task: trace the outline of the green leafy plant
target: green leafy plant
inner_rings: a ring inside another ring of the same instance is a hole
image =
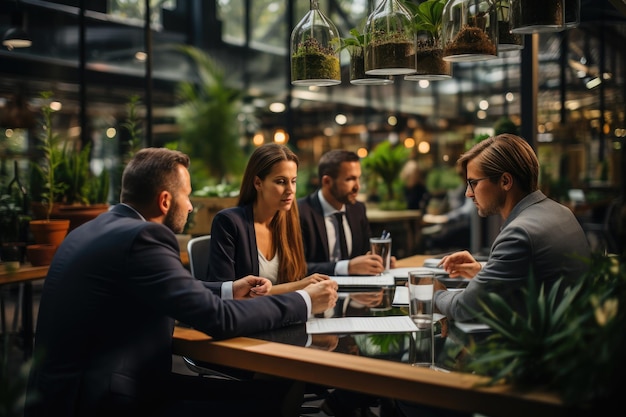
[[[178,94],[183,103],[179,108],[177,123],[181,129],[179,147],[192,158],[191,170],[192,178],[200,178],[200,170],[206,179],[214,179],[216,183],[221,183],[230,175],[241,174],[245,165],[245,155],[239,143],[239,123],[237,118],[241,102],[241,91],[229,86],[222,68],[208,55],[202,50],[188,46],[181,46],[180,50],[194,62],[199,78],[198,82],[186,81],[179,84]]]
[[[57,173],[59,168],[63,162],[63,155],[58,146],[60,139],[59,135],[53,131],[52,120],[52,116],[53,110],[50,105],[49,100],[52,96],[52,92],[48,91],[44,91],[40,95],[44,102],[41,108],[43,119],[43,132],[40,138],[41,142],[39,148],[43,153],[43,157],[41,161],[32,165],[39,174],[41,191],[39,195],[41,203],[46,207],[46,218],[49,222],[55,201],[59,198],[58,196],[62,195],[68,187],[67,183],[60,182],[57,177]]]
[[[19,242],[21,239],[21,232],[25,224],[30,220],[30,216],[24,212],[22,205],[22,201],[12,194],[7,193],[0,195],[0,242],[4,243],[15,242]]]
[[[54,111],[50,105],[52,93],[47,91],[40,94],[44,102],[41,108],[43,116],[43,131],[40,148],[43,152],[43,159],[33,165],[39,176],[33,180],[37,184],[33,189],[39,189],[38,199],[47,209],[46,217],[49,221],[55,203],[68,205],[81,204],[85,205],[94,204],[103,204],[107,202],[109,187],[109,174],[107,170],[103,170],[99,175],[95,175],[90,168],[91,144],[81,147],[79,143],[65,139],[53,131],[52,115]]]
[[[441,37],[443,22],[443,9],[446,2],[443,0],[428,0],[420,4],[419,5],[407,0],[404,5],[412,12],[413,18],[413,29],[416,33],[423,32],[427,32],[432,39],[437,40]]]
[[[401,145],[393,145],[388,141],[383,141],[376,146],[362,162],[364,168],[374,175],[376,175],[382,180],[385,185],[387,194],[386,198],[389,202],[397,200],[394,184],[398,179],[401,171],[409,156],[409,150]]]
[[[482,343],[477,343],[470,349],[471,355],[465,369],[491,376],[490,385],[504,381],[520,389],[541,387],[558,393],[565,404],[583,408],[609,403],[617,399],[622,376],[626,369],[626,358],[623,353],[626,348],[626,264],[618,256],[595,253],[588,261],[589,271],[577,282],[565,288],[563,297],[559,300],[557,296],[561,282],[547,292],[533,284],[532,277],[528,280],[529,284],[524,290],[527,311],[524,315],[516,311],[499,296],[493,293],[480,302],[485,313],[479,319],[490,326],[495,332]]]
[[[366,46],[367,42],[367,34],[361,32],[356,28],[352,28],[349,32],[352,37],[347,37],[342,39],[342,49],[346,48],[355,47],[360,47],[362,48]]]

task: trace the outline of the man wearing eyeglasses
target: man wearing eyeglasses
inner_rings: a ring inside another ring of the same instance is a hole
[[[497,214],[504,220],[500,232],[493,242],[488,260],[484,265],[476,261],[468,251],[462,251],[443,257],[440,266],[448,272],[451,278],[462,277],[471,279],[466,289],[461,292],[436,291],[434,298],[436,308],[450,319],[458,321],[471,321],[481,309],[479,300],[485,300],[488,293],[499,293],[516,311],[523,312],[525,305],[521,289],[532,277],[539,288],[543,284],[546,292],[560,277],[564,278],[561,289],[581,276],[587,270],[583,259],[590,257],[590,249],[585,234],[571,210],[544,195],[538,188],[539,164],[535,152],[525,140],[512,134],[502,134],[481,141],[459,158],[458,163],[465,174],[467,184],[466,197],[471,198],[481,218]]]

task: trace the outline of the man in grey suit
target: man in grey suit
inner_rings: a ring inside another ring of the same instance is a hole
[[[146,148],[138,152],[125,168],[122,180],[121,204],[71,232],[57,250],[44,284],[37,321],[34,352],[43,358],[34,365],[29,381],[29,394],[37,395],[40,400],[26,410],[25,416],[198,415],[258,415],[266,412],[281,415],[276,408],[281,387],[261,381],[220,381],[171,373],[171,345],[175,319],[217,338],[227,338],[304,322],[310,314],[324,311],[336,304],[336,284],[328,280],[288,294],[268,296],[272,284],[267,279],[249,276],[235,281],[214,283],[195,280],[182,264],[175,233],[180,233],[192,208],[189,198],[191,189],[188,155],[166,149]]]
[[[367,218],[365,205],[357,200],[360,184],[361,169],[359,156],[353,152],[345,150],[332,150],[322,155],[318,164],[318,176],[320,189],[298,200],[298,206],[308,273],[321,273],[329,275],[376,275],[384,271],[383,261],[380,256],[370,254],[370,226]],[[338,212],[343,213],[344,217],[342,224],[347,242],[347,253],[343,256],[335,250],[337,244],[339,224],[333,215]],[[396,259],[392,258],[392,268]]]
[[[503,134],[481,141],[460,157],[458,162],[466,176],[467,184],[466,196],[472,199],[481,217],[500,215],[503,221],[500,232],[493,242],[488,260],[484,265],[478,262],[466,250],[442,257],[441,266],[453,277],[463,277],[472,279],[463,292],[437,291],[434,296],[435,306],[450,319],[461,321],[472,320],[481,309],[479,301],[492,291],[498,293],[517,311],[524,312],[523,294],[520,290],[531,279],[548,290],[559,278],[564,277],[562,288],[580,277],[586,271],[586,264],[582,259],[590,257],[590,249],[585,234],[571,210],[544,195],[538,188],[539,165],[535,152],[525,140],[512,134]]]

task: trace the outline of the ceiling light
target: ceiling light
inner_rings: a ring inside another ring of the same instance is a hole
[[[25,31],[19,28],[10,28],[5,34],[2,43],[7,49],[12,50],[15,48],[26,48],[32,46],[32,41],[28,35]]]

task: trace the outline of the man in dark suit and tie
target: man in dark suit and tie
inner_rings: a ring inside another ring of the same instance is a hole
[[[175,234],[181,232],[193,207],[189,199],[191,192],[188,156],[180,152],[165,149],[148,148],[138,151],[123,171],[121,203],[71,232],[57,250],[44,284],[37,321],[34,352],[41,357],[31,371],[28,393],[39,399],[26,409],[25,416],[115,416],[224,415],[237,416],[260,415],[283,415],[278,409],[285,387],[256,380],[226,381],[171,373],[171,345],[175,319],[217,338],[224,338],[254,333],[306,321],[310,314],[322,312],[335,306],[337,296],[335,281],[327,280],[287,294],[270,296],[271,283],[263,278],[249,276],[230,282],[207,282],[194,279],[181,262],[179,248]]]
[[[320,189],[298,200],[298,205],[306,260],[309,274],[317,272],[329,275],[376,275],[384,271],[383,261],[380,256],[370,254],[370,226],[367,218],[365,205],[357,200],[360,184],[361,171],[360,158],[356,153],[345,150],[331,150],[321,157],[318,166],[318,174]],[[341,239],[345,237],[345,246]]]

